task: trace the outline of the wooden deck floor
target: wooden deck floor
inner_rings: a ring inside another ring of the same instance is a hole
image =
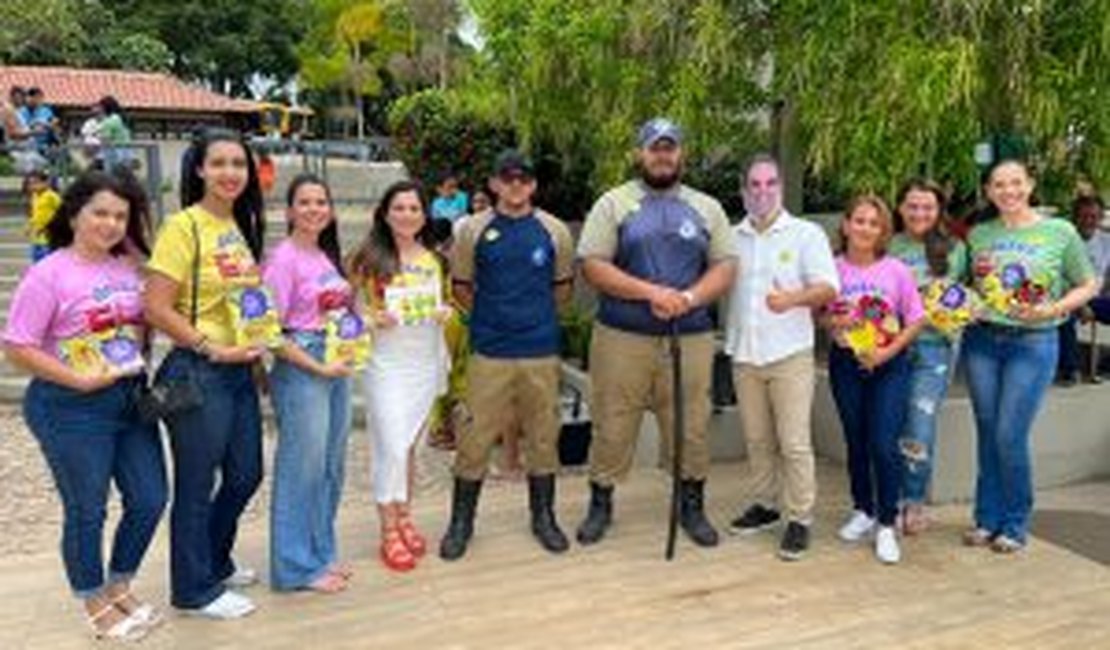
[[[483,497],[475,542],[465,560],[450,565],[431,557],[412,574],[388,575],[375,561],[376,535],[371,514],[360,499],[345,507],[341,516],[342,544],[357,573],[352,589],[340,596],[275,595],[262,586],[252,589],[261,609],[244,621],[218,623],[173,617],[141,645],[148,648],[681,648],[1110,648],[1110,569],[1036,539],[1025,554],[1008,558],[958,545],[967,509],[956,506],[938,510],[939,524],[926,536],[904,544],[904,562],[898,567],[880,567],[868,549],[839,544],[833,535],[845,503],[842,469],[821,465],[822,494],[814,551],[801,563],[784,563],[774,558],[775,535],[725,539],[716,550],[699,550],[684,541],[673,564],[662,561],[666,482],[660,473],[641,469],[618,492],[617,525],[605,543],[587,550],[576,546],[562,558],[545,555],[527,535],[524,485],[491,482]],[[45,650],[94,646],[80,626],[77,604],[67,596],[57,555],[48,553],[0,560],[0,648]],[[167,541],[164,525],[146,566],[140,590],[156,602],[165,602]],[[712,515],[723,526],[736,506],[728,493],[737,486],[738,465],[714,467]],[[255,518],[245,523],[239,553],[242,562],[266,568],[266,520]],[[570,532],[581,515],[586,491],[582,477],[564,479],[559,488],[561,521]],[[435,489],[419,502],[419,519],[431,537],[438,537],[446,518],[446,493]]]

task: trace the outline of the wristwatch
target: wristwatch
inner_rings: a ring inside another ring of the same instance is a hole
[[[696,295],[691,290],[686,290],[681,292],[681,296],[685,299],[689,307],[694,308],[697,304]]]

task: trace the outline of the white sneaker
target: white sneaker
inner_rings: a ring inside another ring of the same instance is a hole
[[[225,591],[221,596],[202,608],[181,610],[184,614],[218,620],[228,620],[242,618],[254,612],[256,608],[255,604],[249,598],[232,591]]]
[[[901,554],[896,533],[894,527],[883,526],[878,529],[875,540],[875,553],[880,562],[887,564],[895,564],[899,562],[901,558]]]
[[[259,575],[255,569],[247,567],[237,568],[235,572],[224,581],[225,586],[232,589],[242,589],[256,585],[259,581]]]
[[[848,520],[839,530],[838,534],[841,540],[851,543],[859,542],[871,533],[875,526],[875,520],[867,514],[857,510],[851,516]]]

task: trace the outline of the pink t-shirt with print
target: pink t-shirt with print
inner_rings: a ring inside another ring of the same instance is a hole
[[[836,257],[836,264],[841,284],[840,301],[853,304],[866,295],[879,296],[888,303],[898,317],[902,327],[907,327],[916,323],[926,316],[913,273],[910,268],[893,256],[888,255],[865,267],[855,266],[843,256]]]
[[[52,254],[30,268],[19,283],[12,300],[3,339],[9,344],[34,346],[60,358],[57,346],[60,341],[105,331],[123,325],[143,326],[141,294],[142,281],[138,266],[133,259],[123,256],[96,262],[84,260],[67,247]]]
[[[283,329],[292,330],[320,330],[324,328],[324,316],[328,311],[351,306],[352,292],[350,285],[341,275],[323,251],[300,247],[290,239],[285,239],[270,253],[263,265],[263,282],[272,290]]]

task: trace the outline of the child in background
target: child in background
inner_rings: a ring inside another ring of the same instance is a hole
[[[457,175],[449,172],[442,177],[436,188],[437,197],[433,201],[431,207],[431,215],[433,219],[445,219],[453,223],[460,218],[467,214],[469,207],[469,198],[466,192],[462,191],[459,186],[459,180]]]
[[[50,186],[48,174],[43,170],[33,170],[26,175],[24,181],[24,190],[29,199],[28,223],[26,233],[30,240],[30,255],[32,262],[37,262],[48,255],[50,251],[48,245],[46,229],[61,204],[61,196]]]

